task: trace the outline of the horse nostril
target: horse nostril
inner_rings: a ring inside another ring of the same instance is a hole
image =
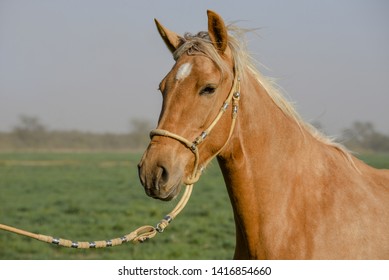
[[[145,186],[146,186],[146,184],[145,175],[143,171],[142,173],[142,163],[139,163],[138,166],[138,176],[140,180],[142,185]]]
[[[156,180],[156,186],[160,187],[165,185],[168,182],[169,178],[169,173],[167,169],[163,166],[158,166],[158,168]]]

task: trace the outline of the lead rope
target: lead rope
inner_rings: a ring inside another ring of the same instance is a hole
[[[174,209],[159,222],[156,227],[148,225],[142,226],[132,232],[121,237],[107,240],[88,242],[90,241],[73,241],[61,238],[56,238],[46,235],[34,233],[16,228],[2,224],[0,224],[0,229],[35,239],[40,241],[57,245],[64,247],[84,249],[95,248],[102,248],[116,246],[128,242],[138,243],[154,237],[159,232],[160,234],[179,213],[180,213],[187,203],[192,192],[193,184],[187,185],[184,193],[180,200]]]
[[[208,128],[204,131],[192,142],[183,137],[165,130],[159,129],[152,130],[149,137],[158,136],[163,136],[172,138],[182,143],[193,152],[195,159],[193,171],[191,175],[185,182],[186,188],[184,193],[174,209],[159,222],[156,227],[148,225],[142,226],[128,234],[117,238],[99,241],[73,241],[61,238],[56,238],[46,235],[34,233],[6,225],[0,223],[0,230],[3,230],[31,238],[44,242],[53,244],[64,247],[82,249],[110,247],[120,245],[124,243],[131,242],[136,243],[143,242],[156,236],[157,233],[162,233],[170,223],[185,207],[192,193],[194,183],[198,181],[202,173],[203,167],[199,169],[199,162],[200,158],[198,149],[198,145],[202,143],[212,130],[221,117],[226,111],[232,99],[233,106],[232,111],[232,121],[228,137],[223,147],[208,160],[204,166],[220,153],[227,144],[232,135],[235,126],[238,110],[238,104],[240,97],[240,79],[236,73],[232,88],[227,98],[215,119]]]

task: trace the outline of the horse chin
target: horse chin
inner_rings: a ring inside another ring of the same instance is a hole
[[[170,193],[169,192],[167,196],[162,196],[157,199],[159,199],[163,201],[170,201],[176,198],[180,192],[181,191],[181,187],[180,185],[173,187]]]
[[[176,198],[180,192],[181,190],[181,182],[179,182],[169,187],[165,187],[158,191],[159,192],[154,192],[146,191],[147,195],[155,199],[161,200],[164,201],[170,201]]]

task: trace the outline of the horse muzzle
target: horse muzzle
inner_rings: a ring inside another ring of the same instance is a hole
[[[183,184],[184,168],[185,164],[181,164],[180,160],[172,154],[170,149],[161,149],[156,145],[151,144],[143,156],[138,166],[139,177],[147,195],[153,198],[168,201],[173,199],[180,193],[182,182]],[[168,150],[167,152],[163,152],[163,150]]]

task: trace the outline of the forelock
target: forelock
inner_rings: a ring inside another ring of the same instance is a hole
[[[173,56],[176,61],[184,54],[193,55],[201,55],[205,56],[209,58],[213,61],[223,74],[228,71],[228,66],[222,58],[211,42],[208,32],[202,31],[194,35],[190,33],[185,33],[184,36],[185,42],[174,52]]]

